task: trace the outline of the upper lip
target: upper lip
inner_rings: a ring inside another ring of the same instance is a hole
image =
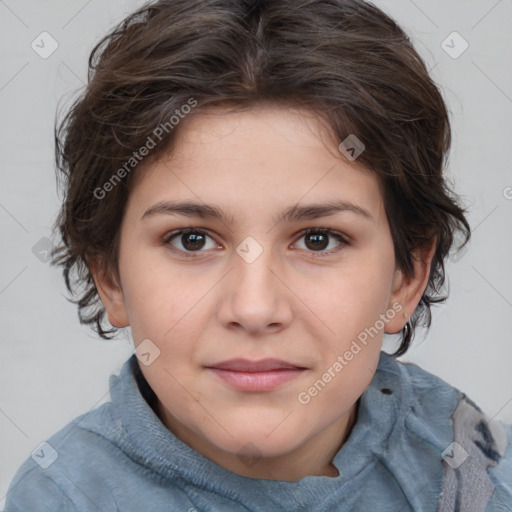
[[[279,359],[267,359],[256,361],[252,361],[245,359],[232,359],[222,362],[213,364],[207,367],[210,368],[220,369],[243,372],[261,372],[282,369],[303,369],[305,368]]]

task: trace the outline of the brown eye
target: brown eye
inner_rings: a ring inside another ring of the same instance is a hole
[[[170,245],[173,249],[186,255],[186,253],[203,252],[202,249],[207,248],[206,245],[207,240],[212,238],[205,232],[197,228],[190,228],[182,230],[173,233],[164,240],[164,243]],[[214,243],[212,243],[210,248],[215,248],[218,246]]]
[[[342,248],[349,243],[338,233],[328,228],[310,228],[300,236],[305,240],[306,251],[317,253],[318,256],[329,255],[342,249]],[[329,246],[332,246],[331,239],[337,240],[338,245],[333,248],[326,250]]]
[[[191,251],[200,249],[204,246],[205,242],[205,237],[203,234],[193,233],[186,233],[181,235],[181,239],[180,240],[183,245],[186,249]]]
[[[316,249],[320,250],[324,250],[329,244],[329,236],[322,233],[309,233],[305,235],[306,245],[309,249],[316,250]]]

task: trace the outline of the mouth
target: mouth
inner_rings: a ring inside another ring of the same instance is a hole
[[[240,359],[234,359],[205,367],[224,383],[239,390],[253,392],[269,391],[278,387],[296,378],[308,369],[285,361],[274,359],[268,359],[260,361],[252,361]]]

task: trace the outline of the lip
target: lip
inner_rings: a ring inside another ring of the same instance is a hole
[[[206,368],[228,385],[242,391],[259,392],[272,390],[296,378],[307,369],[285,361],[274,359],[269,359],[258,361],[252,361],[241,359],[232,359],[234,360],[225,361]]]
[[[237,358],[239,359],[233,359],[210,365],[206,368],[211,368],[223,370],[230,370],[236,372],[265,372],[284,369],[304,369],[304,367],[278,359],[265,359],[257,361],[250,361],[252,360]]]
[[[272,390],[294,379],[300,375],[306,370],[304,369],[294,368],[280,369],[262,372],[244,372],[213,368],[207,369],[219,378],[226,384],[239,390],[251,392],[260,392]]]

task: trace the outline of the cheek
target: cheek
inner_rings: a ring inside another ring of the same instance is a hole
[[[129,281],[126,286],[127,298],[126,304],[133,338],[136,345],[143,340],[150,339],[159,349],[161,353],[159,360],[174,367],[173,362],[190,359],[196,345],[192,342],[201,338],[205,329],[205,321],[209,318],[208,311],[209,305],[206,299],[212,284],[208,279],[200,278],[192,279],[181,273],[172,270],[169,264],[151,268],[147,267],[134,274],[136,278]],[[179,370],[185,372],[185,366]]]
[[[119,259],[125,302],[131,322],[132,328],[143,325],[156,327],[165,322],[169,329],[174,322],[178,320],[180,310],[184,297],[183,291],[188,289],[182,281],[183,279],[176,267],[169,263],[163,248],[150,246],[145,248],[134,239],[126,240],[125,246],[121,248]]]
[[[145,266],[137,267],[124,282],[124,291],[125,303],[132,333],[135,343],[146,338],[152,339],[158,344],[168,330],[178,322],[180,314],[180,303],[175,292],[175,287],[161,271]]]
[[[383,313],[390,300],[394,265],[392,260],[379,259],[373,258],[360,258],[352,264],[337,271],[333,271],[325,285],[323,290],[315,289],[316,298],[312,299],[317,303],[318,310],[323,312],[336,323],[345,323],[363,326],[360,322],[366,323]]]
[[[327,326],[325,330],[324,343],[318,346],[323,353],[324,364],[328,367],[335,361],[337,356],[351,350],[356,353],[348,366],[355,368],[361,365],[375,366],[380,350],[385,325],[382,320],[382,315],[386,313],[391,296],[391,288],[394,266],[393,258],[382,254],[381,258],[374,257],[362,258],[357,262],[333,273],[323,289],[315,288],[311,294],[311,310],[319,312],[320,324]],[[352,369],[343,370],[351,380],[357,378],[356,373],[352,374]],[[361,349],[352,345],[356,340]]]

